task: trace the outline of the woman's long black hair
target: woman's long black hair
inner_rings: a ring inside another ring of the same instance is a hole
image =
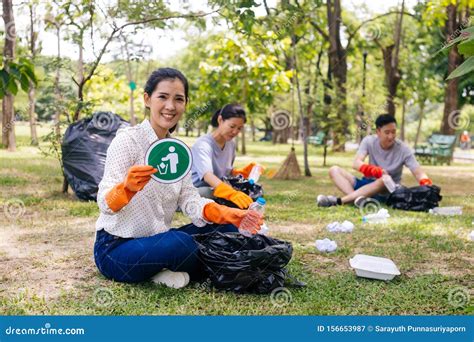
[[[211,125],[214,127],[218,127],[218,117],[221,116],[223,120],[225,120],[236,117],[237,118],[242,118],[246,123],[246,115],[245,111],[240,104],[228,104],[223,107],[217,110],[213,115],[211,119]]]

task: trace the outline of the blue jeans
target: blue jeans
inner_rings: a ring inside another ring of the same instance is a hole
[[[358,179],[360,178],[355,177],[354,191],[355,190],[356,190],[375,181],[377,179],[375,178],[369,178],[365,177]],[[382,203],[384,203],[387,201],[388,195],[378,194],[371,197]]]
[[[189,224],[177,229],[174,229],[148,237],[140,238],[122,238],[110,234],[103,229],[97,232],[96,241],[94,247],[94,254],[95,262],[100,272],[106,277],[119,282],[136,283],[146,281],[165,268],[174,271],[188,272],[192,280],[197,280],[203,277],[203,266],[198,256],[198,246],[191,235],[215,232],[237,232],[238,228],[231,224],[223,225],[214,224],[203,227],[199,227]]]

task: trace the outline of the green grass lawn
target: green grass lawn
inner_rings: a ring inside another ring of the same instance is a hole
[[[5,209],[17,208],[18,216],[5,210],[0,217],[0,313],[5,314],[203,314],[307,315],[370,314],[473,314],[474,243],[468,239],[469,232],[474,229],[474,164],[454,164],[450,166],[426,166],[427,173],[442,189],[443,205],[463,205],[463,215],[449,218],[427,214],[389,210],[391,217],[386,225],[363,225],[359,210],[352,206],[324,209],[316,207],[315,198],[318,193],[337,194],[327,175],[328,167],[335,164],[350,168],[353,153],[329,153],[326,167],[322,167],[322,149],[310,147],[310,161],[312,177],[293,181],[279,181],[263,176],[262,182],[267,200],[266,220],[273,236],[293,243],[294,255],[288,267],[292,275],[309,284],[303,289],[287,288],[274,295],[238,295],[217,291],[204,284],[191,283],[186,289],[174,290],[148,283],[137,285],[115,283],[101,276],[95,266],[92,253],[96,218],[99,212],[95,203],[78,201],[72,194],[64,195],[60,192],[62,179],[58,162],[51,158],[46,158],[35,148],[29,146],[26,127],[17,127],[19,151],[12,153],[0,150],[0,200]],[[348,262],[351,257],[359,253],[388,257],[395,261],[402,274],[389,282],[369,280],[356,277]],[[250,161],[258,161],[275,171],[289,152],[291,146],[249,142],[246,156],[237,155],[237,165],[243,165]],[[352,234],[333,234],[326,231],[325,226],[332,221],[351,220],[357,226]],[[326,237],[336,240],[339,248],[333,254],[321,254],[314,248],[314,241]],[[175,226],[189,222],[183,215],[176,214]],[[408,172],[404,177],[406,185],[416,185],[414,180]],[[298,157],[302,167],[302,146],[296,145]],[[194,138],[182,138],[190,145]]]

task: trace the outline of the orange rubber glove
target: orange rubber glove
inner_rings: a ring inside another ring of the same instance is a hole
[[[419,181],[419,185],[422,186],[429,185],[429,186],[433,185],[433,183],[431,179],[429,178],[424,178]]]
[[[130,168],[124,181],[115,186],[106,194],[105,198],[108,205],[112,211],[117,212],[130,202],[133,196],[139,191],[143,189],[150,179],[153,173],[157,172],[157,169],[147,165],[135,165]]]
[[[253,234],[257,233],[263,223],[263,217],[254,211],[249,211],[232,208],[212,202],[205,205],[203,211],[203,217],[208,221],[219,224],[226,224],[230,223],[239,228],[241,222],[243,218],[247,216],[250,222],[254,223],[255,228],[250,232]]]
[[[381,167],[373,165],[367,164],[362,164],[360,168],[359,167],[359,171],[363,173],[365,177],[371,178],[372,177],[377,178],[381,178],[383,174],[383,170]]]
[[[231,186],[226,183],[222,182],[214,189],[213,196],[226,199],[237,205],[240,209],[244,209],[248,208],[253,201],[251,197],[240,191],[235,190]]]
[[[252,169],[256,164],[257,163],[253,162],[242,168],[233,169],[231,173],[234,177],[235,176],[239,174],[243,176],[244,178],[248,178],[249,175]]]

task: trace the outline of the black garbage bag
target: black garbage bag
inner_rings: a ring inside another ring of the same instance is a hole
[[[242,175],[236,175],[238,176],[226,177],[222,180],[230,185],[235,189],[249,195],[255,202],[259,197],[263,197],[263,189],[261,185],[244,178]],[[237,206],[232,202],[222,198],[216,198],[215,200],[217,203],[231,207],[237,208]]]
[[[414,211],[428,211],[433,208],[438,206],[443,197],[440,194],[441,189],[435,185],[430,186],[418,186],[409,188],[405,187],[400,187],[390,194],[387,200],[387,205],[388,205],[395,209]]]
[[[292,256],[292,247],[290,243],[258,234],[251,237],[246,237],[238,233],[224,233],[216,232],[207,234],[193,235],[199,247],[200,256],[213,286],[219,289],[241,293],[269,293],[276,288],[284,286],[287,275],[286,267]]]
[[[98,185],[103,176],[107,149],[115,136],[118,129],[129,126],[129,123],[116,114],[109,112],[96,112],[91,116],[78,121],[70,125],[65,132],[62,144],[62,160],[67,181],[79,199],[95,201],[97,197]]]

